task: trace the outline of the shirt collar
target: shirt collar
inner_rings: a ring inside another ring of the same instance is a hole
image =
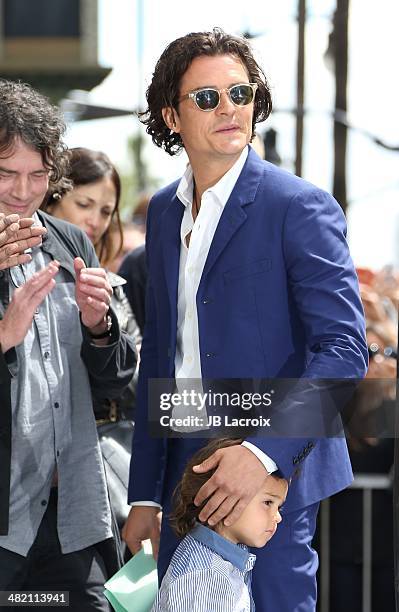
[[[216,200],[223,209],[227,202],[236,183],[244,165],[248,155],[248,146],[246,146],[238,159],[226,174],[213,186],[208,189],[207,192],[211,192],[216,196]],[[193,197],[193,172],[190,164],[188,164],[184,174],[181,179],[177,188],[176,195],[185,207],[191,206]]]
[[[36,212],[32,215],[32,217],[34,220],[32,227],[42,227],[42,224],[36,210]],[[28,247],[24,252],[24,254],[31,254],[33,251],[34,250],[30,247]],[[35,247],[38,248],[40,248],[40,244],[39,247]]]
[[[53,259],[57,259],[60,263],[61,267],[65,268],[75,279],[75,274],[73,262],[73,256],[71,260],[71,251],[64,247],[63,244],[58,236],[57,232],[52,231],[52,227],[45,215],[39,210],[37,214],[38,215],[38,219],[42,226],[48,230],[42,240],[42,244],[40,248],[51,255]]]
[[[243,573],[252,569],[256,560],[256,555],[249,553],[247,546],[243,544],[234,544],[211,529],[199,523],[197,523],[193,530],[189,534],[189,535],[215,552],[223,558],[231,563]]]
[[[34,218],[34,222],[33,226],[36,227],[42,227],[43,224],[42,224],[38,214],[36,210],[35,212],[32,216],[33,220]]]

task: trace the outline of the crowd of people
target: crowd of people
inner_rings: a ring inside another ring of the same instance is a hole
[[[339,204],[326,192],[261,159],[250,145],[257,126],[273,109],[269,85],[246,40],[216,29],[182,36],[167,47],[157,63],[147,94],[147,110],[140,116],[154,144],[173,156],[184,148],[190,161],[183,177],[151,197],[144,196],[134,218],[123,227],[119,207],[122,182],[107,154],[81,147],[68,150],[63,141],[65,127],[59,110],[28,85],[0,79],[0,474],[0,591],[68,591],[71,610],[110,610],[103,592],[105,581],[149,538],[158,563],[159,589],[153,612],[315,611],[317,603],[317,553],[312,545],[320,501],[332,496],[331,609],[361,610],[361,550],[342,552],[349,537],[361,530],[355,492],[348,490],[353,470],[389,473],[393,459],[393,408],[396,376],[399,275],[389,267],[378,273],[354,268],[347,245],[345,220]],[[297,381],[278,406],[290,435],[279,429],[274,434],[222,435],[205,424],[216,414],[209,402],[194,426],[189,409],[174,404],[167,436],[149,435],[151,380],[160,378],[176,395],[205,387],[202,381],[235,379],[251,398],[260,397],[266,381],[283,378]],[[393,499],[389,491],[375,504],[374,598],[393,610],[393,577],[391,569],[392,537],[381,521]],[[338,406],[347,436],[312,434],[303,407],[316,423],[323,422],[323,401],[335,396],[331,380],[361,382]],[[123,452],[115,463],[104,440],[115,434]]]
[[[371,610],[382,608],[388,612],[395,612],[393,529],[393,477],[396,395],[399,276],[390,265],[377,272],[366,269],[358,269],[361,295],[366,317],[366,331],[369,354],[369,365],[365,380],[359,386],[353,399],[344,412],[347,429],[347,437],[352,466],[355,474],[388,476],[392,482],[390,487],[372,491],[372,502],[371,539],[372,543],[371,590]],[[363,600],[364,522],[363,489],[348,489],[331,498],[330,505],[330,609],[337,610],[346,608],[358,612],[362,612]],[[316,546],[321,546],[317,537]]]

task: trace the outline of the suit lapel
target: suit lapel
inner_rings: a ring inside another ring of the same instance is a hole
[[[245,206],[253,202],[255,198],[264,167],[262,161],[250,146],[247,160],[228,201],[225,206],[215,233],[206,261],[202,278],[208,274],[219,257],[238,230],[247,218],[247,214],[245,210]]]
[[[219,257],[230,241],[248,217],[244,207],[254,201],[264,169],[264,163],[250,146],[247,160],[229,199],[226,204],[218,225],[209,251],[201,281],[208,274]],[[181,224],[184,212],[184,206],[174,193],[169,205],[162,214],[161,229],[163,264],[172,316],[172,330],[177,326],[177,308],[180,250],[181,243],[180,234]]]
[[[161,226],[161,230],[164,271],[172,314],[176,315],[177,311],[177,298],[180,254],[180,232],[182,219],[184,212],[184,206],[176,196],[177,195],[173,195],[171,202],[162,215]]]

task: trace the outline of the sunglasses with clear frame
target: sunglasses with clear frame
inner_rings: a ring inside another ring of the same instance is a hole
[[[189,98],[193,99],[197,107],[204,112],[215,110],[219,106],[222,92],[226,92],[231,102],[237,106],[246,106],[254,101],[256,91],[258,86],[257,83],[239,83],[228,88],[218,89],[210,87],[206,87],[195,90],[184,95],[180,98],[179,102]]]

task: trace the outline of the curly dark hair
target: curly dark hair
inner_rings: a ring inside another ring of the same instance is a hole
[[[11,151],[16,139],[20,139],[27,145],[32,147],[40,153],[45,167],[49,170],[49,181],[51,185],[58,184],[67,190],[69,183],[65,178],[67,170],[69,157],[67,149],[62,140],[66,127],[59,109],[51,104],[47,98],[35,90],[29,85],[24,83],[0,79],[0,156],[7,156]]]
[[[116,202],[109,227],[95,246],[96,252],[101,265],[106,267],[112,260],[120,254],[123,246],[123,230],[119,210],[119,205],[121,193],[121,182],[119,174],[109,158],[105,153],[82,147],[77,147],[70,150],[70,158],[68,176],[72,184],[72,188],[97,182],[109,177],[115,187],[116,197]],[[58,187],[54,189],[49,189],[46,200],[41,208],[51,215],[66,192]]]
[[[165,49],[156,65],[151,83],[147,89],[146,96],[148,107],[145,112],[139,113],[140,121],[147,126],[146,130],[156,145],[164,149],[168,154],[173,155],[179,152],[184,146],[180,135],[169,130],[164,121],[161,110],[166,107],[173,108],[178,114],[178,103],[180,96],[180,86],[182,78],[194,59],[200,56],[232,55],[237,57],[243,64],[248,73],[249,81],[257,84],[254,106],[252,139],[255,135],[255,124],[266,120],[272,109],[271,93],[265,74],[254,58],[250,45],[246,39],[228,34],[219,28],[215,28],[210,32],[204,32],[190,33],[174,41]]]
[[[202,508],[207,503],[206,499],[201,506],[194,505],[194,498],[199,490],[211,477],[215,473],[216,468],[205,473],[197,473],[193,471],[193,466],[200,464],[212,455],[217,450],[241,444],[243,440],[240,438],[219,438],[210,441],[207,445],[196,452],[186,465],[183,475],[173,494],[173,509],[169,517],[169,521],[172,528],[176,535],[180,538],[185,537],[194,527]]]

